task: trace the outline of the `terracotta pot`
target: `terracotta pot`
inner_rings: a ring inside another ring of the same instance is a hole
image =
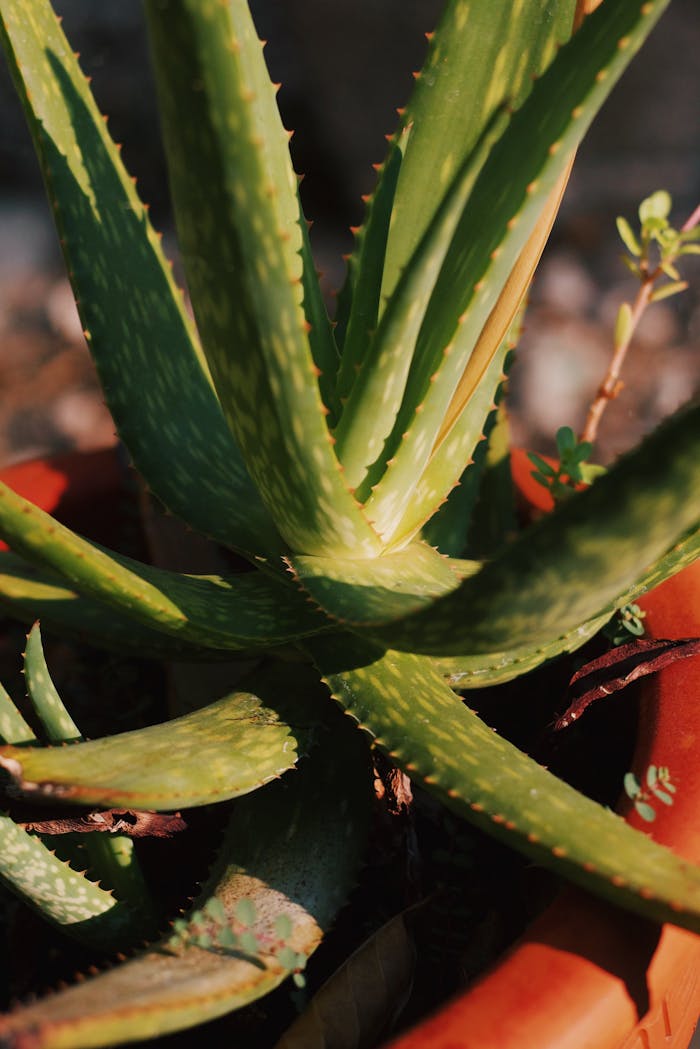
[[[127,472],[116,446],[89,452],[70,452],[50,457],[33,459],[0,469],[0,479],[18,493],[81,534],[110,545],[110,538],[117,544],[124,525],[124,494],[127,487]],[[6,544],[0,540],[0,549],[7,549]]]
[[[567,888],[505,956],[471,988],[407,1034],[391,1042],[389,1049],[686,1049],[700,1013],[700,938],[671,926],[660,927],[616,909],[580,891]],[[668,766],[679,789],[674,805],[661,813],[654,824],[643,823],[629,804],[626,819],[690,860],[700,863],[700,761],[700,659],[687,659],[643,681],[642,710],[633,770],[641,777],[650,763]],[[89,511],[124,488],[124,473],[114,449],[20,464],[0,472],[1,479],[61,520],[103,539],[105,521]],[[699,561],[640,600],[647,613],[647,635],[666,638],[700,636],[700,565]],[[514,471],[520,494],[539,511],[551,508],[546,492],[529,479],[529,464],[522,453],[514,454]]]
[[[407,1034],[391,1042],[390,1049],[687,1049],[700,1013],[700,937],[666,924],[660,928],[572,888],[564,891],[505,956],[465,992]],[[665,808],[652,825],[641,820],[627,800],[620,803],[628,821],[693,862],[700,862],[700,659],[687,659],[643,680],[642,707],[633,770],[641,779],[650,763],[668,766],[679,789],[673,807]],[[669,638],[700,636],[700,560],[638,601],[648,613],[645,622],[647,636]],[[552,502],[543,488],[530,480],[528,461],[522,452],[514,455],[513,468],[519,492],[535,509],[550,510]]]

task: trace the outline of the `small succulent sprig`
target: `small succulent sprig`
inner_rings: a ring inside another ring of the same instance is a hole
[[[562,426],[556,433],[557,461],[552,463],[535,453],[529,452],[528,457],[536,469],[531,476],[550,493],[555,503],[568,499],[579,486],[591,484],[598,477],[605,473],[605,468],[588,461],[593,446],[591,442],[577,440],[574,432],[570,426]]]
[[[642,784],[633,772],[626,773],[623,780],[625,792],[634,803],[634,808],[642,819],[650,823],[656,821],[657,811],[653,804],[654,800],[659,801],[668,807],[673,804],[677,788],[672,781],[668,767],[649,764]]]
[[[620,646],[625,644],[633,638],[638,638],[643,636],[645,632],[644,620],[647,613],[634,601],[618,609],[608,625],[602,631],[614,646]]]
[[[658,190],[642,201],[638,209],[639,229],[636,233],[625,217],[617,217],[618,232],[629,254],[622,256],[623,262],[640,283],[634,302],[623,302],[618,310],[614,332],[614,351],[605,377],[589,410],[581,435],[581,442],[594,443],[602,415],[608,403],[617,397],[623,386],[620,373],[635,333],[644,314],[651,304],[681,293],[689,286],[683,279],[676,265],[683,256],[700,254],[700,206],[693,212],[680,229],[676,229],[669,221],[672,205],[671,195],[666,190]]]
[[[254,929],[258,914],[255,902],[246,898],[239,900],[235,907],[233,916],[229,916],[219,898],[214,895],[206,901],[201,910],[195,910],[186,918],[178,918],[173,923],[173,932],[168,942],[170,947],[176,949],[193,945],[204,950],[243,954],[254,960],[261,954],[274,957],[283,968],[291,972],[295,985],[299,988],[305,987],[305,978],[303,974],[308,958],[305,953],[297,951],[292,944],[293,922],[289,915],[283,913],[276,916],[271,933]]]

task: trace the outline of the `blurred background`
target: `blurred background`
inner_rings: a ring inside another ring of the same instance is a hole
[[[549,452],[556,428],[567,423],[578,429],[609,361],[613,323],[620,302],[635,295],[635,282],[621,264],[614,216],[623,214],[633,221],[640,199],[659,188],[669,189],[674,199],[673,221],[679,226],[700,201],[700,13],[697,0],[675,0],[614,93],[583,146],[532,293],[526,329],[511,377],[509,402],[515,440]],[[361,195],[371,190],[375,178],[371,164],[383,158],[384,135],[395,127],[395,107],[405,104],[425,49],[424,33],[434,27],[441,0],[256,0],[252,4],[274,79],[284,82],[280,100],[287,126],[297,129],[292,143],[297,171],[306,173],[303,190],[307,215],[314,220],[314,244],[328,294],[342,282],[342,254],[352,247],[348,228],[362,219]],[[114,441],[113,426],[100,397],[65,274],[29,137],[8,75],[2,69],[0,99],[0,464],[56,450],[102,446]],[[123,154],[171,254],[176,254],[140,1],[98,4],[91,0],[57,0],[56,5],[116,140],[124,143]],[[624,373],[625,390],[605,415],[596,456],[605,462],[631,444],[700,387],[700,259],[683,259],[691,290],[651,308],[643,322]]]

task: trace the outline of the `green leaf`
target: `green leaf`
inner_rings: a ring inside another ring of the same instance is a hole
[[[331,441],[306,325],[302,252],[304,248],[296,180],[259,42],[245,0],[204,5],[198,0],[150,0],[146,5],[179,238],[197,323],[222,407],[261,495],[286,542],[296,551],[369,556],[379,551],[379,543],[343,480]]]
[[[546,662],[566,652],[574,652],[598,633],[610,619],[610,611],[577,627],[547,643],[534,645],[529,644],[503,651],[479,655],[438,656],[432,658],[433,666],[451,686],[459,690],[468,690],[501,684],[518,678]]]
[[[557,472],[553,466],[536,453],[532,452],[528,452],[527,455],[528,459],[538,468],[538,473],[545,478],[552,478],[556,476]]]
[[[691,532],[696,545],[700,511],[700,406],[693,405],[663,425],[633,452],[621,459],[586,491],[577,492],[507,546],[496,557],[449,594],[436,600],[431,608],[415,612],[390,625],[367,632],[385,645],[438,655],[458,655],[498,652],[523,645],[544,644],[602,612],[612,604],[625,604],[636,597],[645,574],[641,566],[654,565]]]
[[[657,302],[682,292],[688,288],[688,281],[675,281],[657,288],[652,294],[650,302]]]
[[[329,414],[329,420],[338,416],[340,408],[337,391],[337,376],[340,360],[333,329],[321,293],[312,253],[309,231],[305,222],[301,222],[303,270],[302,275],[303,303],[308,330],[310,348],[318,377],[319,389],[323,403]]]
[[[135,464],[158,499],[195,528],[249,554],[278,552],[281,543],[252,483],[220,409],[179,289],[175,285],[159,241],[95,104],[87,82],[47,0],[0,0],[0,33],[14,79],[24,105],[49,192],[88,343],[97,366],[108,406]]]
[[[575,435],[570,426],[563,426],[557,431],[556,438],[557,449],[560,456],[565,456],[566,454],[575,450],[577,444]]]
[[[56,798],[76,804],[162,811],[208,804],[247,793],[288,770],[309,750],[319,714],[318,702],[311,699],[314,678],[304,666],[275,668],[252,676],[235,691],[204,708],[160,725],[64,747],[0,747],[0,763],[14,778],[25,793]]]
[[[639,219],[643,226],[652,224],[656,221],[663,221],[667,220],[671,210],[672,203],[670,195],[666,190],[659,190],[649,196],[640,204],[639,211]]]
[[[619,905],[659,921],[669,921],[700,932],[700,869],[630,827],[618,816],[563,783],[488,727],[442,682],[427,660],[411,654],[373,652],[370,646],[348,650],[348,646],[318,638],[309,645],[334,697],[398,766],[455,812],[532,858]]]
[[[254,905],[250,899],[242,899],[237,902],[235,912],[235,916],[238,921],[245,926],[252,926],[256,919],[256,910]]]
[[[285,581],[255,571],[226,577],[182,575],[145,565],[126,557],[110,553],[80,537],[4,485],[0,483],[0,533],[22,555],[60,573],[83,593],[100,599],[154,629],[182,637],[197,644],[234,649],[245,649],[291,639],[323,627],[323,623]]]
[[[341,401],[349,396],[359,369],[363,363],[376,331],[380,306],[380,293],[385,253],[395,191],[407,138],[411,128],[402,128],[398,133],[380,170],[377,186],[367,205],[364,227],[358,230],[355,249],[348,261],[348,271],[345,285],[339,294],[336,335],[342,342],[343,351],[338,378],[338,395]]]
[[[636,799],[634,807],[641,818],[647,822],[654,822],[656,818],[656,813],[652,806],[645,802]]]
[[[474,3],[469,0],[450,0],[431,40],[428,55],[402,119],[403,126],[411,128],[398,183],[386,259],[382,293],[386,302],[435,214],[447,188],[498,107],[507,104],[517,106],[530,89],[532,74],[540,74],[554,55],[556,47],[570,35],[576,5],[573,1],[538,0],[518,8],[509,0]]]
[[[66,586],[61,577],[28,562],[8,551],[0,550],[0,607],[13,618],[32,624],[38,617],[43,623],[61,633],[102,648],[146,658],[202,660],[231,659],[235,653],[211,649],[162,632],[121,614],[113,608],[80,595]]]
[[[149,1038],[196,1025],[252,1002],[278,985],[289,973],[273,951],[275,920],[286,914],[294,926],[289,946],[305,957],[312,954],[344,901],[357,873],[371,811],[371,778],[365,743],[340,715],[333,723],[334,748],[319,748],[293,775],[237,801],[217,862],[196,908],[202,911],[211,896],[219,898],[232,925],[240,899],[252,900],[257,916],[253,929],[259,942],[272,947],[254,958],[214,946],[207,950],[166,939],[143,953],[78,985],[0,1018],[0,1038],[17,1042],[31,1036],[35,1049],[81,1049]]]
[[[617,230],[624,244],[633,256],[638,257],[642,256],[642,249],[628,221],[623,216],[616,219]]]
[[[8,888],[47,920],[60,927],[64,932],[86,944],[105,950],[122,948],[130,943],[134,934],[133,925],[134,914],[129,907],[115,899],[111,892],[99,886],[61,860],[37,837],[26,832],[5,815],[0,814],[0,877]]]
[[[451,183],[433,221],[417,247],[400,279],[384,312],[382,320],[353,385],[339,425],[335,432],[338,457],[343,464],[348,483],[354,487],[363,486],[359,498],[366,498],[366,478],[369,469],[378,457],[391,430],[402,400],[414,348],[436,280],[450,248],[455,229],[489,150],[505,123],[505,114],[499,113],[487,127]]]
[[[484,440],[477,443],[473,461],[465,470],[445,501],[422,528],[420,537],[444,555],[455,557],[464,555],[468,545],[481,557],[479,542],[486,532],[499,546],[505,534],[514,526],[513,488],[510,467],[508,418],[500,394],[497,408],[490,412],[484,428]],[[422,488],[430,471],[430,466],[422,482]]]
[[[392,464],[380,480],[373,476],[373,490],[365,505],[366,514],[387,543],[391,541],[399,517],[412,498],[413,492],[442,428],[443,419],[468,364],[477,382],[489,361],[470,361],[470,356],[489,317],[556,186],[598,108],[669,1],[622,0],[614,5],[602,5],[589,18],[542,75],[489,155],[464,210],[426,312],[409,372],[404,400],[383,457]],[[484,227],[483,216],[489,215],[489,223]]]
[[[154,933],[157,926],[157,915],[131,839],[126,835],[97,833],[85,835],[81,844],[84,851],[71,841],[62,843],[61,858],[75,868],[86,862],[91,875],[104,888],[113,890],[117,898],[128,905],[134,934],[143,937]],[[83,740],[80,730],[68,713],[51,679],[44,655],[39,624],[35,623],[28,636],[24,660],[24,671],[28,694],[34,710],[50,743],[60,743]]]
[[[287,941],[292,934],[293,929],[293,925],[288,915],[282,914],[277,917],[274,924],[275,934],[280,938],[278,939]]]
[[[55,743],[75,741],[82,738],[82,734],[66,709],[51,678],[44,656],[39,624],[35,623],[28,636],[24,659],[25,678],[28,694],[34,710],[42,725],[48,742]]]
[[[475,388],[465,408],[448,429],[434,450],[392,538],[392,546],[403,546],[431,516],[457,482],[464,463],[468,464],[477,458],[478,450],[488,430],[488,419],[498,396],[498,391],[505,377],[505,359],[512,342],[505,340],[496,350],[490,363]],[[507,461],[500,477],[505,483],[505,497],[508,502],[509,478],[509,465]],[[501,510],[507,514],[507,506],[502,505]]]
[[[14,744],[32,741],[36,738],[34,732],[26,722],[16,707],[14,703],[2,684],[0,684],[0,737],[6,742]]]
[[[314,601],[339,623],[359,625],[385,621],[431,605],[435,597],[449,592],[458,586],[462,575],[462,562],[455,562],[443,557],[424,544],[414,543],[403,550],[374,559],[362,560],[300,556],[290,559],[290,565],[298,580]]]

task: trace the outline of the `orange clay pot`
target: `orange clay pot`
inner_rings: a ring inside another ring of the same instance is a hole
[[[407,1034],[391,1042],[389,1049],[687,1049],[700,1013],[700,937],[674,927],[655,925],[572,888],[564,890],[512,949],[468,990]],[[642,709],[633,769],[641,780],[649,764],[669,767],[678,791],[672,807],[664,808],[653,824],[644,823],[627,800],[620,804],[629,822],[691,861],[700,862],[700,657],[681,661],[643,680]],[[645,623],[647,636],[665,638],[700,636],[700,560],[654,590],[638,602],[647,612]],[[519,492],[535,509],[548,510],[552,505],[546,492],[528,477],[532,468],[522,452],[513,456],[513,470]]]
[[[61,522],[83,534],[108,542],[108,537],[122,527],[123,492],[126,486],[126,469],[120,462],[117,447],[113,447],[89,452],[69,452],[50,457],[33,459],[2,468],[0,472],[0,479],[11,488],[43,510],[58,518]],[[0,549],[7,549],[6,544],[0,540]]]

